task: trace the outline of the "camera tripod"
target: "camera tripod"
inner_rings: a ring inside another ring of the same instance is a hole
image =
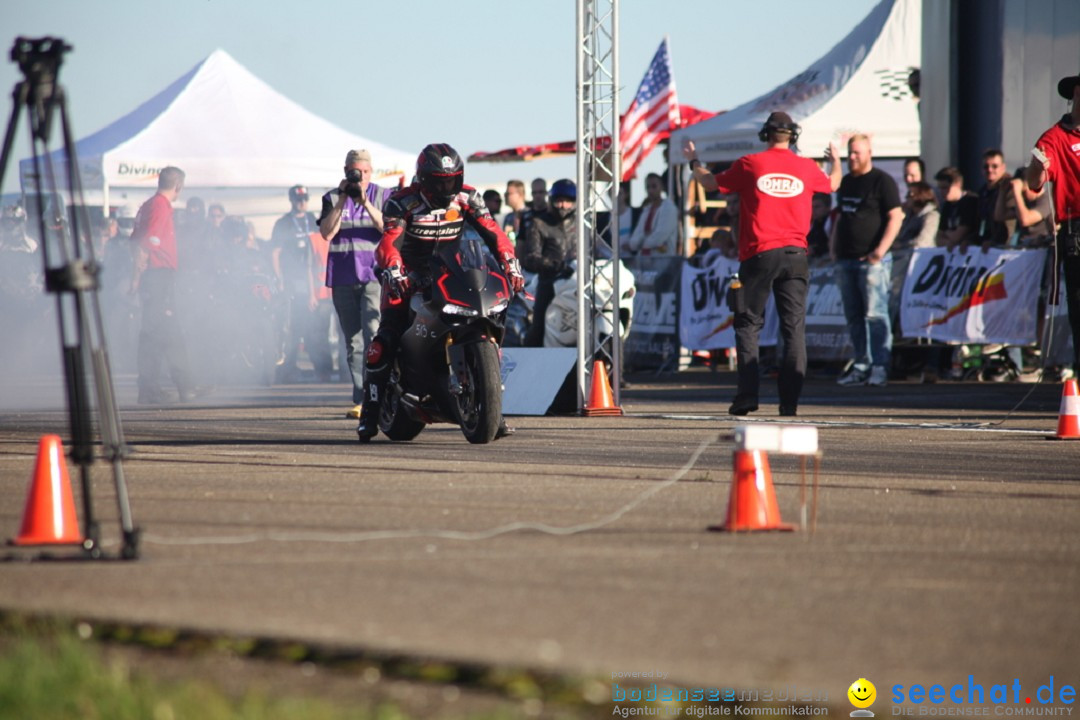
[[[103,453],[112,466],[122,533],[121,559],[136,559],[138,552],[139,531],[133,524],[122,462],[129,452],[123,438],[112,381],[98,292],[100,270],[91,243],[89,215],[84,201],[80,172],[63,90],[56,80],[64,53],[73,49],[61,39],[49,37],[34,39],[16,38],[9,57],[20,67],[25,79],[16,84],[13,94],[13,107],[0,158],[0,186],[8,165],[21,109],[25,106],[30,127],[40,237],[44,269],[45,291],[57,295],[58,319],[71,438],[71,457],[80,469],[83,512],[83,549],[90,558],[105,558],[100,543],[100,529],[93,512],[90,472],[94,454],[88,369],[92,370]],[[48,149],[55,113],[59,111],[66,167],[66,187],[71,201],[66,217],[57,183],[56,161]]]

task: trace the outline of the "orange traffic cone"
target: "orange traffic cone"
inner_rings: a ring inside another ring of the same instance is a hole
[[[708,526],[711,531],[754,531],[771,530],[790,531],[795,529],[795,525],[782,523],[777,503],[766,452],[759,450],[736,450],[733,454],[734,474],[725,523],[720,526]]]
[[[1059,421],[1056,435],[1047,437],[1050,439],[1069,440],[1080,439],[1080,395],[1076,379],[1067,379],[1064,384],[1059,414]]]
[[[598,359],[594,364],[589,400],[584,410],[584,416],[619,416],[623,415],[622,409],[614,403],[612,390],[609,382],[605,363]]]
[[[40,439],[35,469],[19,535],[12,541],[14,545],[67,544],[81,544],[83,539],[78,527],[73,496],[60,436],[46,435]]]

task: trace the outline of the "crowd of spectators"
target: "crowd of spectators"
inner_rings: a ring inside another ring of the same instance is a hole
[[[283,215],[271,239],[258,238],[252,223],[196,196],[174,214],[179,256],[176,293],[190,347],[192,382],[201,388],[229,382],[289,382],[305,376],[297,361],[303,349],[313,364],[312,377],[321,381],[351,379],[341,348],[331,349],[338,333],[325,283],[326,255],[313,252],[303,238],[319,230],[306,206],[306,188],[290,189],[291,211]],[[935,345],[909,352],[900,327],[899,302],[909,262],[916,248],[944,247],[956,252],[976,252],[993,248],[1037,249],[1049,247],[1055,233],[1047,190],[1032,191],[1023,179],[1023,167],[1010,174],[999,149],[983,153],[983,178],[974,188],[956,167],[942,167],[929,177],[923,159],[910,157],[903,163],[904,192],[899,193],[902,222],[882,256],[891,260],[885,291],[888,308],[884,332],[874,334],[884,364],[895,338],[901,359],[893,359],[890,376],[904,375],[913,365],[926,381],[960,377],[955,348]],[[629,184],[621,184],[618,195],[619,237],[606,239],[618,244],[621,258],[686,254],[694,264],[714,250],[733,260],[739,256],[739,195],[714,196],[703,207],[691,203],[690,214],[699,229],[683,247],[679,241],[680,212],[665,192],[666,178],[650,173],[645,179],[646,198],[637,206],[630,202]],[[133,217],[122,208],[94,223],[92,235],[96,256],[102,267],[100,292],[114,368],[135,370],[141,306],[131,284],[135,251],[130,239]],[[564,234],[572,231],[566,207],[555,208],[543,178],[532,180],[528,202],[525,182],[509,180],[504,193],[489,188],[482,198],[513,243],[527,270],[540,263],[529,261],[529,238],[558,220]],[[41,292],[41,264],[33,229],[21,207],[4,207],[0,230],[0,293],[6,305],[26,308],[15,316],[28,317]],[[829,193],[815,194],[807,243],[811,266],[845,262],[837,253],[836,237],[850,237],[858,218],[846,214],[842,192],[835,207]],[[860,135],[849,144],[849,185],[884,182],[881,173],[858,172],[860,155],[869,167],[869,139]],[[1036,349],[1007,348],[1005,352],[1015,370],[1010,379],[1037,362]],[[565,247],[557,269],[544,267],[547,274],[565,272],[564,263],[573,257],[573,242],[547,243]],[[854,248],[847,253],[857,279],[864,254]],[[859,366],[855,384],[869,382],[872,366]],[[1049,295],[1052,260],[1048,259],[1041,302]],[[854,328],[860,318],[847,318]],[[884,384],[880,373],[873,384]]]
[[[207,391],[221,383],[273,383],[288,353],[290,284],[296,280],[288,275],[288,262],[276,270],[275,258],[284,250],[269,240],[258,237],[252,223],[238,215],[229,215],[221,204],[206,205],[199,197],[191,197],[183,207],[173,211],[178,259],[175,280],[175,302],[182,332],[187,342],[191,377],[187,382],[191,390]],[[138,370],[140,328],[144,311],[137,284],[137,243],[132,241],[134,219],[130,208],[121,207],[109,215],[92,218],[90,232],[95,260],[100,268],[98,291],[112,368],[122,373]],[[55,339],[39,330],[51,310],[51,298],[43,292],[43,265],[36,221],[28,221],[22,206],[4,207],[0,230],[0,298],[5,336],[31,356],[29,344],[55,343]],[[162,395],[143,395],[143,399],[154,404],[179,398]],[[327,313],[321,332],[329,338],[333,331]],[[321,287],[325,266],[314,269]],[[322,365],[325,380],[331,369]]]
[[[1010,380],[1035,378],[1040,361],[1038,347],[965,346],[961,347],[903,339],[900,324],[900,301],[910,259],[917,248],[943,247],[955,252],[978,252],[992,248],[1023,250],[1049,248],[1055,238],[1048,191],[1033,192],[1024,180],[1024,167],[1009,173],[1000,149],[987,149],[982,156],[982,177],[978,184],[969,184],[958,168],[947,165],[928,177],[925,162],[919,157],[905,158],[900,193],[901,225],[885,255],[891,258],[887,293],[889,337],[886,345],[884,328],[875,334],[882,352],[896,346],[897,353],[888,360],[888,377],[902,378],[914,373],[926,382],[967,377],[966,358],[974,355],[1002,354],[1008,361],[996,363],[984,379]],[[732,260],[738,255],[739,195],[701,194],[706,202],[692,201],[689,211],[696,227],[687,250],[691,263],[700,263],[706,254],[717,249]],[[812,268],[844,262],[830,251],[830,242],[838,230],[843,232],[844,209],[829,194],[820,193],[814,196],[811,226],[806,239]],[[1049,254],[1043,275],[1038,314],[1040,337],[1045,300],[1051,290],[1053,257]],[[867,384],[870,379],[869,369],[855,375],[856,384]],[[1069,376],[1070,368],[1053,368],[1058,376]],[[624,254],[633,254],[634,243],[623,243]],[[884,384],[880,369],[874,384]],[[857,318],[848,321],[854,327]]]
[[[904,221],[893,250],[894,260],[891,306],[894,322],[898,322],[899,298],[911,254],[916,248],[942,247],[954,252],[979,252],[991,249],[1035,250],[1049,247],[1053,239],[1049,195],[1044,189],[1034,193],[1023,180],[1024,168],[1019,168],[1010,176],[1000,149],[987,149],[982,156],[983,181],[976,189],[970,186],[958,168],[951,166],[940,168],[933,176],[936,188],[924,180],[924,162],[918,158],[910,158],[905,165],[907,193],[904,203]],[[963,359],[971,354],[971,347],[934,346],[928,351],[913,353],[922,366],[921,377],[925,382],[966,377]],[[1007,360],[992,367],[984,379],[1013,380],[1037,376],[1033,371],[1039,364],[1037,348],[1003,347],[994,345],[977,348],[983,354],[1003,353]],[[1052,277],[1052,255],[1048,255],[1043,274],[1038,312],[1040,336],[1042,331],[1041,320]],[[1069,368],[1055,368],[1056,372],[1069,375]]]

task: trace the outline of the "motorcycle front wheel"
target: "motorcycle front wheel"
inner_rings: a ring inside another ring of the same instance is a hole
[[[482,341],[468,346],[465,350],[465,364],[467,377],[463,379],[463,391],[457,398],[457,410],[462,431],[469,443],[482,444],[491,442],[497,433],[502,415],[501,405],[502,395],[500,366],[497,348],[492,342]]]

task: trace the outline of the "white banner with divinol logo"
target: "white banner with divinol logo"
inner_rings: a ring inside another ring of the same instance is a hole
[[[811,266],[807,301],[806,324],[806,345],[808,359],[820,361],[843,360],[853,357],[853,349],[840,295],[835,275],[835,266],[826,260]]]
[[[624,365],[627,370],[665,369],[677,371],[680,352],[678,332],[678,309],[681,274],[684,258],[676,256],[641,256],[625,260],[624,264],[634,273],[636,292],[633,301],[633,318],[629,335],[624,344]]]
[[[973,247],[964,253],[940,248],[915,250],[910,262],[901,302],[901,325],[905,337],[922,337],[945,342],[1027,344],[1036,342],[1038,296],[1046,259],[1046,250],[990,250],[986,253]]]
[[[693,267],[688,263],[684,264],[682,272],[679,321],[679,336],[683,346],[691,350],[708,350],[735,347],[734,315],[727,302],[727,296],[731,275],[739,270],[739,262],[725,257],[719,252],[714,251],[705,255],[701,267]],[[765,323],[758,342],[762,346],[776,345],[778,326],[774,300],[770,294],[765,311]]]

